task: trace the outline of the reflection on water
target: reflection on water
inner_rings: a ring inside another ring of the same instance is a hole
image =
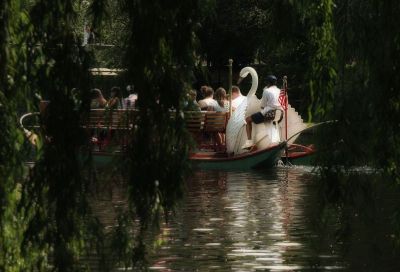
[[[289,168],[280,167],[264,172],[238,172],[196,171],[187,182],[187,194],[168,223],[162,224],[160,232],[154,242],[148,242],[150,269],[158,271],[323,271],[327,270],[352,271],[399,271],[394,251],[388,246],[380,246],[380,244],[389,245],[389,241],[376,241],[383,239],[377,238],[373,240],[377,243],[368,245],[372,233],[384,237],[392,235],[385,230],[375,231],[375,227],[363,232],[359,221],[350,223],[350,229],[334,212],[321,214],[320,204],[323,197],[319,192],[310,169],[304,168]],[[109,227],[113,226],[115,210],[126,205],[123,183],[105,191],[111,192],[106,199],[95,201],[94,208]],[[389,260],[388,264],[372,266],[375,257],[379,260]],[[347,230],[348,235],[338,235],[338,230]],[[386,211],[385,219],[390,216],[390,212]]]
[[[311,174],[307,171],[301,170],[280,168],[265,172],[197,172],[188,182],[188,191],[186,199],[177,212],[175,219],[168,224],[168,234],[163,237],[167,242],[153,253],[153,265],[150,269],[166,271],[178,270],[183,271],[213,271],[289,271],[307,269],[340,269],[345,266],[335,252],[335,245],[327,248],[324,254],[311,248],[308,240],[316,236],[309,229],[309,224],[303,213],[306,204],[307,185],[310,181]]]

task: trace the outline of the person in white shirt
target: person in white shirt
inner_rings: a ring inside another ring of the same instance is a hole
[[[245,144],[242,148],[245,149],[249,149],[254,145],[252,139],[252,122],[259,124],[266,121],[266,116],[269,111],[274,110],[282,108],[281,107],[279,100],[280,89],[276,87],[277,78],[273,75],[269,75],[267,78],[267,85],[264,89],[261,101],[261,109],[259,112],[255,113],[250,116],[246,117],[246,126],[247,140]]]
[[[240,90],[238,86],[232,86],[232,111],[234,111],[246,98],[246,97],[242,95]]]
[[[135,104],[138,98],[138,95],[136,91],[135,93],[134,86],[135,85],[128,85],[126,88],[129,94],[129,96],[123,99],[123,108],[126,109],[133,109],[137,106]]]
[[[217,101],[213,99],[214,91],[211,87],[207,87],[207,88],[205,91],[205,98],[199,101],[198,100],[199,107],[200,105],[201,110],[215,111],[215,109],[219,107],[218,103]]]
[[[83,39],[82,46],[85,46],[89,44],[94,43],[95,37],[95,35],[90,26],[86,25],[84,27],[84,34]]]

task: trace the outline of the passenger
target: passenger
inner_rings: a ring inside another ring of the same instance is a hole
[[[196,90],[190,90],[188,94],[188,99],[185,104],[184,109],[186,111],[200,111],[200,107],[197,101],[196,100],[197,93]]]
[[[103,96],[101,90],[96,88],[91,90],[91,95],[92,97],[90,107],[92,109],[104,109],[106,106],[107,102],[105,98]],[[98,128],[97,126],[101,126],[100,122],[98,125],[97,123],[95,128],[92,128],[90,132],[91,136],[91,142],[99,147],[103,144],[105,137],[106,139],[107,131],[103,128]]]
[[[250,116],[246,117],[246,126],[247,140],[243,147],[241,148],[246,149],[250,149],[254,145],[252,139],[252,122],[259,124],[266,121],[266,116],[269,111],[282,108],[279,102],[279,98],[280,90],[276,85],[277,79],[274,75],[268,75],[267,78],[267,86],[263,89],[263,93],[261,101],[261,108],[259,112],[255,113]]]
[[[215,100],[217,101],[218,105],[219,106],[215,108],[215,111],[222,112],[228,112],[229,110],[229,100],[228,102],[227,97],[226,90],[223,88],[221,87],[217,89],[215,93]]]
[[[229,110],[229,100],[228,102],[227,97],[226,90],[221,87],[216,90],[215,94],[215,98],[219,106],[215,108],[215,111],[220,112],[228,112]],[[225,151],[225,133],[218,132],[214,137],[214,141],[216,141],[217,147],[217,151]]]
[[[232,86],[232,111],[234,111],[246,98],[246,97],[242,95],[240,90],[238,86]]]
[[[201,109],[201,110],[214,111],[215,111],[215,109],[219,107],[217,101],[213,99],[214,91],[211,87],[207,87],[205,91],[205,97],[204,99],[199,101],[198,103]]]
[[[105,108],[105,107],[107,103],[106,99],[104,98],[100,89],[99,89],[96,88],[91,90],[91,99],[90,108],[93,109],[98,109]]]
[[[210,86],[204,85],[202,86],[201,86],[199,91],[197,95],[197,101],[203,100],[205,97],[205,95],[207,88]]]
[[[111,109],[120,109],[122,108],[121,95],[121,91],[119,87],[115,87],[115,86],[111,88],[111,91],[110,98],[107,103],[107,107]]]
[[[125,109],[134,109],[136,105],[136,102],[138,98],[138,95],[136,91],[135,90],[134,85],[128,85],[126,88],[129,94],[128,97],[124,98],[123,103],[124,110]]]

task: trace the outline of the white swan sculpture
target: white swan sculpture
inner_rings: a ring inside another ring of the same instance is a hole
[[[250,67],[245,67],[240,72],[240,79],[245,78],[249,73],[252,78],[252,84],[247,96],[234,112],[228,122],[226,132],[226,144],[228,153],[238,154],[243,153],[248,151],[241,148],[247,139],[245,121],[245,117],[257,112],[261,110],[260,106],[261,100],[257,98],[256,93],[258,85],[258,75],[254,68]],[[252,129],[252,138],[258,149],[266,148],[272,144],[280,141],[279,129],[273,126],[271,122],[266,122],[268,123],[253,124]]]

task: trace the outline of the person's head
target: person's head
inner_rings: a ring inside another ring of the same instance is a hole
[[[200,87],[200,91],[201,95],[205,97],[206,95],[205,94],[208,87],[209,86],[204,85]]]
[[[211,97],[213,97],[214,93],[214,91],[212,87],[207,87],[205,91],[204,95],[206,98]]]
[[[208,87],[207,85],[204,85],[200,87],[200,98],[204,98],[206,95],[206,91]]]
[[[114,86],[114,87],[111,88],[111,92],[110,97],[120,97],[121,93],[121,91],[119,87]]]
[[[126,89],[128,93],[128,94],[132,94],[136,92],[135,91],[134,85],[128,85],[127,84]]]
[[[93,99],[97,99],[102,97],[102,93],[100,89],[94,88],[96,89],[92,89],[91,92],[91,98]]]
[[[273,86],[277,84],[277,78],[273,75],[268,75],[266,78],[267,86],[270,87],[268,86]]]
[[[196,90],[190,90],[188,94],[188,97],[190,101],[195,101],[196,99],[197,94]]]
[[[215,91],[215,99],[218,100],[222,100],[226,99],[227,96],[226,91],[224,88],[220,87]]]
[[[226,94],[226,90],[224,88],[220,87],[216,90],[214,98],[217,100],[218,104],[223,107],[224,105],[224,99],[225,101],[227,96]]]
[[[234,99],[240,96],[241,96],[241,94],[240,90],[238,86],[232,86],[232,99]]]

